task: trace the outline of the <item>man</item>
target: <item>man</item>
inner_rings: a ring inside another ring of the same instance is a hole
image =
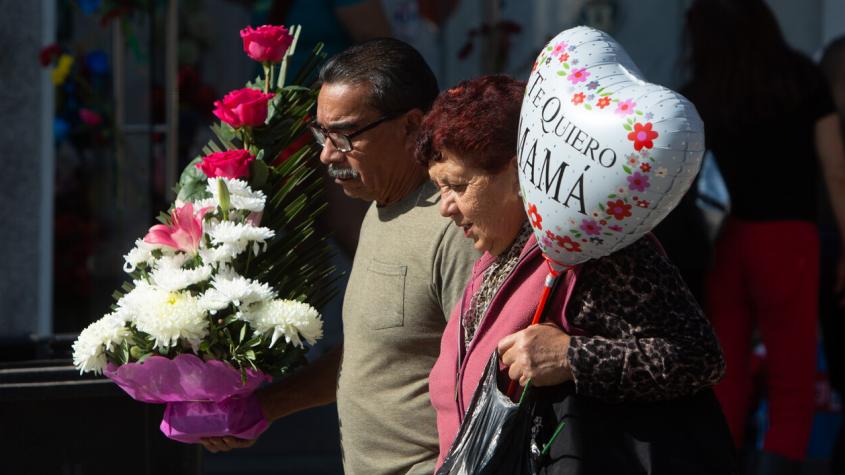
[[[320,159],[347,196],[373,202],[364,219],[343,306],[344,345],[280,383],[269,387],[259,395],[265,415],[271,421],[303,409],[337,401],[345,470],[348,474],[431,474],[438,451],[435,416],[428,397],[428,374],[439,353],[439,342],[446,318],[461,294],[478,254],[450,221],[441,219],[438,209],[439,192],[428,179],[426,170],[412,159],[419,123],[438,93],[437,80],[417,51],[396,39],[377,39],[352,47],[329,60],[320,72],[321,87],[312,131],[323,148]],[[252,441],[223,438],[207,440],[203,445],[213,451],[251,445]]]

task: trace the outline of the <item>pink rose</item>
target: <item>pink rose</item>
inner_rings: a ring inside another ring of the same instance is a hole
[[[281,61],[289,47],[292,45],[293,38],[284,26],[263,25],[254,30],[250,25],[240,31],[240,35],[243,41],[243,48],[245,53],[251,58],[256,61],[264,63],[277,63]]]
[[[271,93],[264,93],[258,90],[247,88],[232,91],[225,95],[223,99],[214,102],[215,108],[213,112],[219,119],[235,128],[239,128],[247,126],[258,126],[263,125],[268,113],[267,103],[275,95]]]
[[[217,177],[221,177],[237,179],[248,176],[249,172],[249,164],[256,158],[252,154],[245,150],[229,150],[231,151],[217,152],[203,157],[202,162],[194,165],[199,169],[209,178]]]

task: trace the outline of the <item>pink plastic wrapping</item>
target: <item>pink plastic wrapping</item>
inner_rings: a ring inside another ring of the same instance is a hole
[[[131,363],[119,366],[110,364],[104,373],[134,399],[148,403],[166,403],[167,407],[160,428],[167,437],[181,442],[194,443],[203,437],[222,436],[232,436],[245,439],[254,439],[267,428],[268,424],[253,393],[263,383],[272,379],[260,371],[248,370],[245,385],[241,379],[241,372],[224,362],[215,360],[207,362],[192,354],[182,354],[173,359],[156,356],[149,357],[142,363]]]

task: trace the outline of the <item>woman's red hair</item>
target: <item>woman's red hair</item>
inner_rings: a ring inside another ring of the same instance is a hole
[[[526,82],[516,80],[504,75],[488,75],[462,82],[456,86],[440,93],[422,123],[416,146],[416,158],[423,166],[442,158],[441,153],[444,149],[458,156],[466,166],[474,167],[489,173],[496,173],[502,170],[516,154],[520,110]]]

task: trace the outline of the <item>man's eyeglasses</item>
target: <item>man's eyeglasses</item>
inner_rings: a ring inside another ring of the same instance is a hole
[[[389,114],[381,117],[354,132],[346,134],[327,130],[314,121],[309,124],[309,128],[316,141],[321,147],[325,147],[327,137],[336,149],[343,153],[351,152],[353,149],[351,140],[355,137],[367,131],[376,127],[386,121],[397,117],[401,114]]]

